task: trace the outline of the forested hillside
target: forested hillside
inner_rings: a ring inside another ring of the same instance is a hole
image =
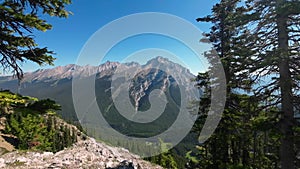
[[[46,100],[39,100],[35,98],[31,97],[27,97],[12,93],[9,91],[0,91],[0,107],[1,112],[0,116],[1,122],[1,128],[0,133],[2,138],[16,149],[25,150],[30,150],[28,149],[47,151],[56,152],[61,150],[65,148],[82,139],[83,135],[76,127],[68,124],[58,117],[55,111],[59,110],[60,106],[53,101],[48,99]],[[5,151],[6,147],[2,147]]]

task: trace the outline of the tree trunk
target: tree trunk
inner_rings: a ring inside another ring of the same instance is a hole
[[[282,7],[285,3],[284,0],[277,0],[277,16],[278,42],[278,46],[280,57],[278,64],[279,70],[279,76],[280,74],[279,82],[281,93],[281,104],[282,108],[281,129],[282,134],[280,150],[280,163],[282,169],[295,169],[295,154],[294,150],[293,131],[292,129],[293,125],[294,116],[293,105],[292,82],[291,74],[290,70],[288,50],[289,45],[288,44],[288,40],[287,21],[288,17],[283,11]]]

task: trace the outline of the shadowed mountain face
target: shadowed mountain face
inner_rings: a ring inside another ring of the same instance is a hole
[[[43,99],[48,98],[55,100],[62,106],[62,110],[60,114],[66,121],[76,121],[80,120],[81,124],[87,124],[90,122],[82,116],[78,119],[74,109],[72,95],[72,78],[80,79],[83,81],[93,79],[95,83],[95,90],[96,100],[103,115],[112,127],[127,135],[146,136],[155,135],[167,129],[173,122],[176,118],[179,111],[181,95],[179,86],[182,85],[193,87],[191,80],[194,76],[189,70],[178,64],[172,62],[162,57],[158,57],[148,61],[144,66],[133,62],[129,63],[107,62],[98,66],[83,66],[73,65],[61,66],[51,69],[41,69],[31,73],[26,73],[19,87],[17,80],[10,77],[0,77],[0,88],[10,90],[25,95],[29,95]],[[119,113],[113,101],[113,97],[119,97],[118,89],[113,88],[112,83],[112,78],[117,80],[122,77],[115,77],[115,74],[121,73],[126,74],[129,69],[132,74],[130,81],[128,94],[130,102],[136,111],[147,111],[151,106],[149,99],[150,93],[154,90],[158,89],[165,94],[167,102],[164,112],[157,119],[146,125],[133,122],[125,118]],[[84,87],[80,91],[83,95],[85,91]],[[88,113],[88,107],[84,108]]]

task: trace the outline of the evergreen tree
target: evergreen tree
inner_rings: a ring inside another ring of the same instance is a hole
[[[247,28],[251,33],[248,39],[252,43],[248,48],[255,52],[243,57],[242,59],[247,59],[247,64],[244,62],[245,71],[249,72],[252,81],[260,81],[265,80],[260,86],[254,89],[256,97],[262,101],[269,101],[263,106],[268,107],[276,106],[280,108],[280,120],[277,125],[282,135],[280,147],[280,162],[281,168],[287,169],[291,169],[295,168],[295,140],[293,128],[297,125],[294,114],[298,104],[297,98],[299,97],[299,72],[300,68],[299,55],[300,22],[299,24],[300,10],[300,1],[296,0],[270,0],[260,1],[248,0],[246,3],[246,8],[249,9],[248,15],[245,15],[248,21]]]
[[[213,7],[213,14],[203,18],[198,18],[197,21],[212,22],[213,24],[210,34],[206,34],[212,42],[223,63],[227,82],[227,99],[224,112],[223,117],[215,133],[207,142],[200,146],[201,151],[198,154],[206,165],[200,164],[204,168],[225,168],[240,167],[245,168],[249,167],[258,168],[277,168],[281,166],[277,163],[278,159],[278,130],[282,135],[280,153],[281,164],[282,168],[293,168],[295,165],[294,138],[292,129],[295,125],[294,114],[293,112],[296,108],[299,91],[299,78],[297,79],[299,72],[299,36],[299,5],[299,1],[254,1],[250,0],[244,3],[239,1],[220,0],[222,1]],[[200,112],[200,116],[195,127],[196,131],[201,130],[202,125],[206,117],[210,101],[210,90],[206,87],[206,93],[201,100]],[[199,74],[198,78],[200,86],[207,86],[209,81],[207,74]],[[235,94],[243,90],[250,93],[247,95]],[[263,83],[258,83],[265,79],[270,80]],[[207,56],[209,61],[212,55],[208,53]]]
[[[227,168],[233,165],[238,166],[242,162],[242,166],[248,166],[249,156],[247,153],[249,150],[247,135],[243,135],[245,127],[242,127],[241,120],[249,121],[250,117],[244,119],[244,117],[248,112],[243,112],[242,107],[239,103],[244,101],[242,97],[235,94],[234,90],[245,86],[247,85],[242,86],[236,75],[241,71],[240,63],[241,61],[239,57],[235,52],[238,47],[233,44],[240,32],[239,26],[241,26],[241,23],[236,21],[241,20],[241,16],[245,12],[243,8],[238,7],[239,0],[223,0],[212,8],[213,14],[202,18],[198,18],[197,21],[208,22],[212,22],[213,24],[211,32],[206,35],[212,43],[220,58],[224,68],[227,84],[227,94],[225,108],[222,119],[219,124],[219,125],[214,134],[204,145],[200,145],[206,152],[202,158],[206,160],[206,167],[202,164],[201,164],[203,168]],[[195,127],[195,131],[201,131],[202,126],[207,116],[210,102],[210,89],[208,88],[210,79],[207,73],[203,74],[199,74],[197,79],[200,87],[206,87],[205,93],[201,100],[200,107],[200,116]],[[209,61],[214,59],[210,53],[205,53]],[[213,61],[210,70],[214,69]],[[244,154],[243,158],[238,154]],[[239,146],[240,144],[244,144],[246,146]]]
[[[52,65],[55,58],[51,55],[54,53],[46,48],[40,48],[36,43],[32,35],[32,31],[45,31],[51,29],[51,25],[41,18],[40,17],[41,13],[46,14],[52,16],[63,17],[67,17],[71,13],[65,10],[65,6],[71,3],[71,0],[50,0],[44,1],[22,0],[4,0],[0,2],[0,38],[1,36],[0,45],[0,63],[4,70],[12,70],[12,73],[18,77],[19,79],[23,77],[23,72],[19,64],[27,60],[31,61],[40,65],[44,64],[48,64]]]
[[[52,112],[54,108],[61,107],[53,101],[49,100],[44,100],[38,101],[37,99],[29,97],[24,97],[20,95],[17,95],[7,91],[0,91],[0,107],[1,109],[5,107],[10,109],[9,113],[0,114],[1,116],[6,118],[6,124],[3,133],[14,135],[17,143],[16,148],[23,149],[35,149],[39,150],[56,152],[61,150],[73,144],[76,140],[76,132],[71,133],[70,128],[61,126],[61,124],[57,122],[57,118],[56,113],[50,115],[48,112],[50,111]]]

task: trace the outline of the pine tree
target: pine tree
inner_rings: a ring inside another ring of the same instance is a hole
[[[280,162],[281,168],[287,169],[291,169],[295,168],[295,152],[294,133],[293,128],[297,125],[294,117],[294,113],[297,108],[297,99],[299,96],[299,71],[300,69],[299,54],[300,22],[299,24],[300,10],[300,2],[297,0],[285,1],[287,0],[270,0],[260,1],[248,0],[246,8],[249,9],[248,15],[245,15],[248,21],[247,28],[251,33],[248,39],[252,43],[247,47],[256,52],[243,57],[244,61],[247,59],[247,65],[244,63],[245,70],[250,73],[251,81],[260,81],[267,79],[256,88],[254,88],[255,94],[260,101],[272,100],[263,106],[268,107],[276,106],[280,108],[280,122],[278,123],[278,127],[282,135],[281,139],[280,154]]]
[[[294,111],[297,107],[299,90],[299,58],[299,1],[291,0],[293,1],[273,1],[269,0],[263,1],[254,1],[250,0],[244,3],[239,1],[220,0],[222,1],[213,7],[213,14],[206,17],[197,19],[198,21],[213,22],[211,32],[207,35],[212,42],[221,59],[225,71],[227,83],[227,99],[224,112],[223,117],[215,133],[201,148],[206,153],[200,153],[202,158],[207,160],[207,167],[202,168],[226,168],[242,166],[243,168],[251,166],[254,168],[278,168],[278,150],[276,150],[278,143],[278,130],[280,130],[282,135],[280,152],[281,168],[294,168],[295,159],[293,126],[295,126]],[[195,128],[200,130],[206,117],[207,107],[202,106],[200,110],[201,115]],[[198,79],[202,86],[209,85],[202,82],[209,81],[207,75],[203,74],[199,74]],[[210,101],[209,88],[207,94],[201,101],[201,105],[208,105]],[[235,94],[244,90],[249,93],[246,95]],[[207,57],[212,57],[208,53]],[[254,129],[253,133],[250,129]],[[250,153],[254,153],[250,157]]]
[[[5,70],[11,70],[13,74],[17,76],[19,79],[23,77],[23,72],[19,64],[25,61],[25,60],[29,60],[40,65],[44,64],[48,64],[52,65],[55,58],[51,55],[54,53],[46,48],[42,48],[38,47],[38,46],[33,38],[32,33],[34,31],[45,31],[51,29],[51,25],[44,20],[40,17],[41,13],[46,14],[52,16],[63,17],[67,17],[71,13],[65,10],[65,6],[71,3],[71,0],[52,0],[44,1],[22,0],[4,0],[0,2],[0,38],[1,36],[0,45],[0,63]]]
[[[225,106],[225,110],[221,121],[213,136],[203,145],[208,153],[205,153],[202,158],[207,159],[206,168],[227,168],[232,165],[239,166],[241,161],[247,166],[249,157],[245,152],[249,151],[249,148],[246,142],[247,138],[240,137],[244,131],[242,129],[241,121],[246,113],[249,113],[238,109],[242,109],[241,105],[238,103],[243,101],[242,98],[234,93],[234,89],[241,88],[240,83],[236,77],[236,73],[240,71],[241,67],[239,66],[241,61],[235,53],[237,46],[232,45],[240,33],[239,26],[242,24],[237,21],[239,21],[242,13],[245,12],[242,8],[237,7],[239,0],[231,1],[233,0],[223,0],[212,8],[213,14],[202,18],[198,18],[197,21],[208,22],[214,23],[209,34],[206,35],[212,43],[220,58],[224,68],[227,84],[227,100]],[[200,110],[200,117],[197,122],[196,130],[201,130],[203,122],[206,118],[210,101],[210,89],[206,88],[206,93],[201,100],[200,106],[203,110]],[[200,74],[197,78],[200,87],[210,86],[208,74]],[[210,60],[214,59],[210,53],[205,56]],[[239,144],[246,144],[241,149],[237,148]],[[238,154],[244,154],[243,159]],[[214,68],[213,62],[210,71]]]

